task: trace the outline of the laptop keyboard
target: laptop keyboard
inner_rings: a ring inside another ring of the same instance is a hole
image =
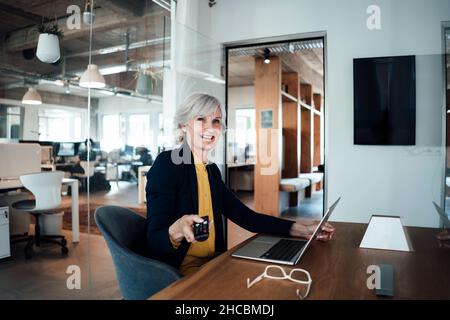
[[[277,243],[273,245],[270,249],[260,256],[260,258],[268,259],[272,260],[289,261],[304,247],[307,242],[303,241],[284,239],[280,239]]]

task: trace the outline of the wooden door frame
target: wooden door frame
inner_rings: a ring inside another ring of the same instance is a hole
[[[326,210],[328,201],[328,160],[327,156],[328,152],[327,136],[328,120],[327,94],[328,82],[327,72],[328,68],[327,49],[327,35],[326,31],[318,31],[316,32],[300,33],[287,35],[252,39],[242,40],[223,43],[224,54],[223,52],[225,71],[224,69],[225,83],[225,112],[228,115],[228,73],[229,51],[232,49],[263,45],[271,45],[279,43],[300,41],[316,39],[322,39],[324,44],[323,51],[324,57],[323,66],[324,70],[323,83],[323,96],[324,105],[322,106],[324,121],[323,120],[324,126],[323,153],[325,169],[323,180],[324,185],[323,192],[323,215]],[[225,159],[225,182],[228,186],[229,182],[227,160],[227,137],[226,133],[224,137],[225,149],[224,155]],[[226,126],[228,126],[228,117],[227,115],[226,120]]]

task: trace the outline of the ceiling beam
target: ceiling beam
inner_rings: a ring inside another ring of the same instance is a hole
[[[61,64],[56,65],[43,63],[39,61],[35,56],[31,61],[24,58],[21,53],[12,54],[4,51],[0,49],[0,69],[5,68],[18,71],[18,72],[29,73],[35,75],[52,74],[56,74],[61,73]]]
[[[98,34],[104,31],[109,31],[118,28],[124,28],[142,23],[142,17],[130,17],[130,15],[125,15],[113,12],[109,9],[101,7],[95,10],[96,15],[95,22],[93,26],[93,32]],[[35,26],[33,26],[11,32],[6,38],[5,41],[6,50],[10,52],[14,52],[26,49],[37,47],[38,34]],[[63,31],[64,35],[62,42],[69,41],[78,38],[83,38],[88,39],[89,36],[90,26],[81,23],[80,29],[67,29],[67,20],[72,17],[65,17],[58,20],[58,26]],[[146,17],[155,17],[161,14],[162,10],[155,10],[153,7],[144,12]]]
[[[39,90],[39,94],[41,95],[43,103],[64,106],[76,107],[83,108],[87,108],[88,102],[88,98],[80,96],[56,93],[47,91]],[[24,95],[28,88],[14,88],[16,89],[0,90],[0,98],[15,100],[21,101]],[[98,104],[98,98],[92,98],[91,104],[95,108]]]
[[[21,9],[4,3],[0,3],[0,11],[3,12],[17,16],[25,19],[30,20],[30,24],[34,23],[37,24],[41,23],[42,19],[42,17],[38,15],[31,13]]]
[[[119,15],[140,17],[144,14],[145,6],[145,1],[141,0],[129,0],[125,1],[121,0],[96,0],[95,4],[107,9]]]
[[[316,51],[317,50],[309,50],[299,56],[310,68],[316,70],[319,74],[323,75],[323,54],[319,55]]]
[[[90,51],[92,52],[87,51],[70,54],[66,55],[66,58],[80,57],[84,57],[89,56],[90,53],[92,56],[99,55],[110,54],[127,50],[127,45],[125,44],[114,46]],[[166,43],[170,43],[170,37],[163,37],[159,38],[152,39],[131,43],[128,46],[128,50],[131,50],[144,47]]]
[[[310,83],[313,87],[313,92],[323,94],[323,76],[318,72],[309,67],[307,63],[303,60],[301,56],[295,57],[289,53],[284,54],[279,54],[283,64],[292,71],[298,72],[300,79],[301,83]]]
[[[34,26],[12,32],[6,39],[6,50],[10,52],[14,52],[26,49],[37,47],[38,34],[36,30],[36,26]],[[94,32],[99,32],[119,26],[127,22],[127,18],[116,14],[112,14],[104,9],[99,8],[96,13],[96,17],[93,29]],[[67,29],[67,22],[68,18],[58,19],[58,25],[64,34],[64,41],[85,36],[89,37],[89,26],[82,23],[80,29]]]

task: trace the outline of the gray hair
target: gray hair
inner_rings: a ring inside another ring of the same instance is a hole
[[[194,93],[186,98],[177,110],[174,119],[174,126],[176,131],[175,135],[177,144],[183,142],[184,138],[184,133],[181,128],[188,123],[192,118],[199,116],[205,116],[214,113],[218,106],[220,110],[222,115],[222,122],[224,125],[225,113],[223,107],[218,99],[208,94],[202,93]]]

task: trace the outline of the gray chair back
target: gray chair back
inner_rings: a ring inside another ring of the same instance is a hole
[[[95,210],[95,220],[106,241],[112,256],[118,282],[124,299],[129,300],[139,300],[147,298],[166,287],[173,282],[181,278],[179,271],[167,264],[141,255],[138,252],[145,240],[145,218],[126,208],[114,206],[103,206]]]

